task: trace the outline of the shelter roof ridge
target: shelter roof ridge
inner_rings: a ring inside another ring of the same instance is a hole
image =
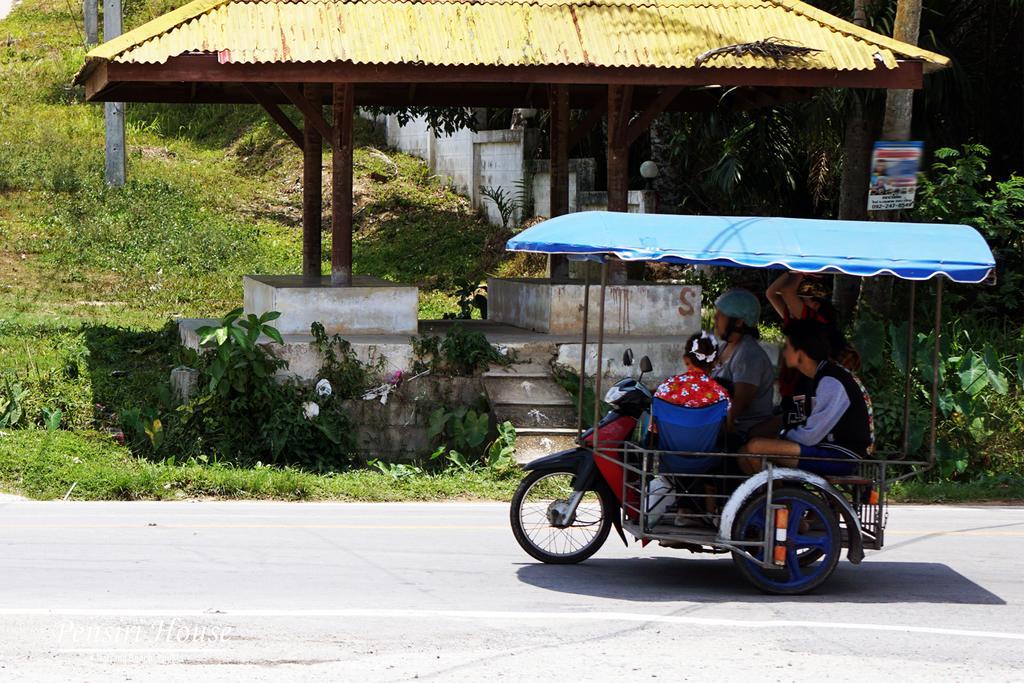
[[[195,0],[89,52],[79,82],[101,61],[158,66],[175,57],[192,54],[216,54],[222,65],[314,65],[339,62],[359,66],[425,65],[432,67],[486,67],[509,68],[554,67],[634,68],[664,70],[733,69],[737,70],[862,72],[897,70],[900,59],[922,60],[926,72],[948,65],[945,57],[861,28],[798,0]],[[774,57],[766,50],[739,49],[770,39],[810,49],[810,53]]]

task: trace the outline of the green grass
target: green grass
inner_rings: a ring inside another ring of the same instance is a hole
[[[368,501],[450,500],[463,499],[509,500],[518,482],[516,478],[496,478],[485,473],[418,475],[396,479],[375,471],[362,470],[326,475],[318,475],[287,468],[241,468],[193,461],[185,464],[154,463],[134,456],[107,436],[92,432],[43,431],[32,429],[0,433],[0,489],[42,500],[62,498],[75,485],[70,498],[74,500],[154,500],[205,497],[252,499]]]
[[[1024,476],[1001,475],[981,477],[972,481],[958,482],[941,481],[925,482],[899,482],[891,493],[891,500],[902,503],[951,504],[962,504],[978,502],[1010,502],[1019,503],[1024,502]]]
[[[136,457],[105,435],[90,431],[48,433],[37,428],[0,432],[0,489],[40,500],[61,499],[74,484],[71,500],[169,500],[205,497],[244,499],[374,501],[483,500],[509,501],[519,480],[515,476],[498,478],[486,473],[451,473],[415,475],[394,479],[377,471],[361,470],[326,475],[314,474],[288,468],[239,468],[196,461],[180,464],[150,461]],[[973,503],[1024,499],[1024,478],[1011,479],[994,478],[965,483],[901,483],[891,494],[892,503]]]
[[[17,268],[16,277],[0,283],[0,316],[22,323],[86,321],[159,328],[169,315],[212,316],[239,305],[243,273],[298,273],[301,266],[301,154],[257,106],[128,104],[127,108],[128,186],[120,191],[104,187],[102,107],[83,102],[83,91],[69,84],[84,60],[76,20],[60,0],[27,0],[0,24],[0,32],[9,39],[0,44],[0,259],[0,271]],[[357,124],[355,163],[356,224],[354,270],[418,285],[424,289],[424,313],[433,316],[456,310],[452,293],[461,279],[479,281],[498,266],[504,236],[475,213],[467,201],[429,174],[421,160],[385,150],[368,121]],[[181,3],[175,0],[139,0],[125,5],[126,29]],[[325,234],[324,254],[330,254],[330,234]]]

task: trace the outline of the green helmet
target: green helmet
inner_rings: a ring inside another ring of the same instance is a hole
[[[756,296],[746,289],[738,288],[733,288],[720,295],[715,302],[715,308],[728,317],[741,320],[748,326],[752,328],[757,327],[760,315],[760,304]]]

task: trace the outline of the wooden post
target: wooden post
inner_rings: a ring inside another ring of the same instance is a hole
[[[109,186],[122,187],[126,181],[125,119],[123,102],[105,102],[104,107],[105,139],[105,179]],[[104,0],[104,41],[109,41],[121,35],[122,25],[121,4],[120,0]]]
[[[86,46],[92,46],[98,44],[98,0],[83,0],[83,16]]]
[[[322,242],[322,137],[316,127],[308,118],[304,116],[303,137],[303,212],[302,216],[303,236],[303,277],[319,280],[321,276]],[[322,102],[320,84],[307,84],[304,88],[304,96],[315,103]]]
[[[607,198],[607,211],[628,212],[628,188],[629,184],[628,163],[628,148],[627,128],[631,111],[632,89],[628,86],[608,85],[608,95]],[[617,261],[609,263],[609,280],[614,283],[623,283],[627,278],[625,264]]]
[[[570,113],[568,88],[564,85],[554,85],[549,87],[550,126],[550,216],[555,217],[569,213],[569,185],[568,154]],[[565,256],[553,255],[548,257],[548,278],[562,280],[569,278],[569,263]]]
[[[352,284],[353,154],[353,141],[354,89],[352,83],[334,83],[332,90],[333,129],[334,139],[332,147],[332,263],[331,282],[335,285],[348,286]]]
[[[631,95],[626,86],[609,85],[608,90],[608,115],[607,182],[608,199],[607,206],[609,211],[627,212],[628,208],[628,145],[626,133]]]

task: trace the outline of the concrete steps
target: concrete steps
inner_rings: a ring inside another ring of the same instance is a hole
[[[525,427],[517,429],[516,451],[515,458],[521,465],[541,457],[560,451],[576,447],[576,436],[577,432],[575,428],[529,428]]]
[[[541,362],[529,362],[493,369],[484,374],[483,383],[495,420],[511,422],[517,431],[516,461],[525,463],[557,451],[574,447],[576,434],[576,410],[571,396],[552,378],[549,364]]]
[[[576,415],[574,404],[569,394],[556,383],[545,366],[534,363],[527,363],[491,370],[483,375],[483,385],[496,421],[509,421],[517,428],[567,428],[575,425]]]

